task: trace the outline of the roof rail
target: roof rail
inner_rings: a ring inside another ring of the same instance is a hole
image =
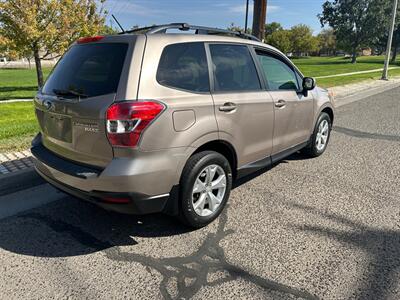
[[[121,34],[128,33],[138,33],[155,34],[166,33],[167,30],[172,29],[177,29],[183,31],[195,30],[195,34],[218,35],[224,35],[233,36],[246,39],[261,42],[258,38],[252,35],[239,31],[232,31],[223,29],[207,27],[194,25],[190,25],[186,23],[170,23],[172,24],[156,25],[147,27],[137,28],[129,31],[121,32]]]

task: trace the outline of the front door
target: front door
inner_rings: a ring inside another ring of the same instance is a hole
[[[220,139],[230,142],[234,147],[237,153],[238,159],[238,167],[260,160],[271,155],[272,147],[274,112],[273,101],[271,95],[263,89],[248,45],[232,44],[209,44],[209,51],[211,58],[211,69],[213,72],[213,91],[212,96],[214,101],[216,117],[219,131]]]
[[[296,146],[309,140],[313,126],[313,97],[311,93],[306,97],[300,92],[299,76],[292,66],[282,58],[277,55],[266,52],[267,51],[256,50],[256,54],[259,60],[262,71],[263,71],[269,92],[274,102],[275,119],[273,138],[273,146],[272,155],[276,154]]]

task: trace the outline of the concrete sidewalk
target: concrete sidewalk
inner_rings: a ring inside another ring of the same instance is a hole
[[[333,93],[336,99],[340,100],[347,97],[361,93],[377,91],[379,92],[391,89],[400,86],[400,77],[394,77],[391,79],[386,81],[382,80],[370,80],[364,81],[357,83],[334,87],[327,89]],[[318,85],[318,78],[317,83]]]
[[[3,174],[7,174],[18,171],[27,169],[33,166],[33,162],[31,154],[29,150],[25,150],[25,151],[10,153],[6,153],[2,154],[0,152],[0,175]]]
[[[34,100],[32,99],[12,99],[10,100],[0,100],[0,104],[3,103],[7,103],[22,102],[29,102]]]

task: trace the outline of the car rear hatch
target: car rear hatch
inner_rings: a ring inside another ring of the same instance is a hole
[[[35,109],[42,135],[42,142],[45,147],[59,156],[88,165],[103,167],[107,165],[113,157],[113,149],[107,137],[105,119],[107,110],[114,101],[128,98],[126,86],[131,72],[131,60],[134,51],[136,36],[111,36],[81,39],[69,49],[59,62],[35,99]],[[137,94],[133,91],[130,96]]]

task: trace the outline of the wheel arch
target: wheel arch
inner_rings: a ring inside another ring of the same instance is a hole
[[[332,125],[334,121],[334,112],[332,108],[328,106],[327,106],[323,108],[320,113],[324,113],[323,112],[328,114],[331,120]]]
[[[234,148],[229,142],[222,140],[214,140],[206,143],[198,147],[190,156],[203,151],[214,151],[226,157],[230,164],[232,171],[233,178],[236,178],[237,172],[237,154]]]

